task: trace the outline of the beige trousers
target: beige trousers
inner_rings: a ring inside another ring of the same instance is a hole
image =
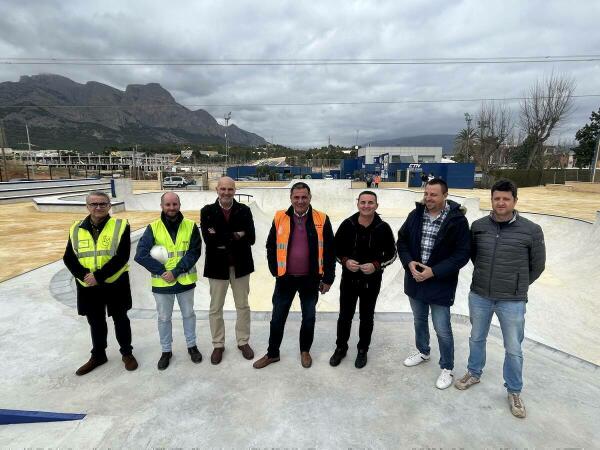
[[[209,314],[209,321],[212,337],[212,341],[215,348],[224,347],[225,339],[225,329],[223,317],[223,309],[228,286],[231,285],[237,316],[235,329],[237,345],[241,346],[248,343],[250,335],[251,312],[248,302],[250,274],[239,278],[235,278],[235,271],[234,267],[230,267],[230,276],[229,280],[222,280],[209,278],[210,293],[211,299]]]

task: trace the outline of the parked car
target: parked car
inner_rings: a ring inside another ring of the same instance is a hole
[[[165,177],[163,180],[163,187],[168,188],[180,188],[184,187],[188,184],[187,183],[184,177],[180,176],[168,176],[170,177]]]

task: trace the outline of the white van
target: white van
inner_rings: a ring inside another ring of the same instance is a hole
[[[170,177],[165,177],[163,180],[163,187],[165,188],[169,187],[170,188],[180,188],[184,187],[188,184],[187,183],[184,177],[180,176],[168,176]]]

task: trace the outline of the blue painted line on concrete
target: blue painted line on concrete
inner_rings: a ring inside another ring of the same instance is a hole
[[[62,413],[39,411],[11,410],[9,409],[0,409],[0,425],[15,424],[44,422],[67,421],[80,420],[84,418],[87,414],[80,414]]]

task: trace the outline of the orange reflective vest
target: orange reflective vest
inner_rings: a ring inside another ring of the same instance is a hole
[[[288,244],[290,235],[291,218],[284,209],[276,212],[274,220],[276,231],[276,249],[277,271],[277,275],[282,277],[286,272]],[[323,229],[326,218],[326,214],[314,209],[312,211],[312,218],[317,232],[318,246],[318,260],[319,274],[324,275],[324,256],[323,258],[324,246]]]

